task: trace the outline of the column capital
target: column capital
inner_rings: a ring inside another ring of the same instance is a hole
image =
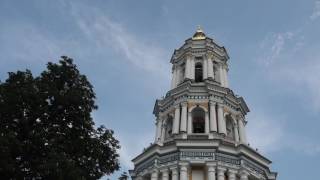
[[[151,169],[151,173],[158,173],[160,171],[156,168],[152,168],[154,169]]]
[[[234,169],[228,169],[228,175],[233,175],[237,174],[238,171]]]
[[[217,102],[210,100],[209,103],[210,106],[214,106],[218,103]]]
[[[176,166],[172,167],[170,167],[170,171],[171,171],[173,175],[177,175],[178,173],[178,167]]]
[[[176,104],[174,106],[175,109],[180,108],[180,103]]]
[[[247,170],[243,169],[240,169],[239,172],[240,175],[243,176],[241,175],[248,176],[250,174]]]
[[[227,171],[227,168],[219,166],[217,166],[217,170],[223,172]]]
[[[206,162],[206,166],[209,167],[213,166],[217,166],[217,162]]]
[[[220,166],[218,166],[217,169],[217,176],[220,177],[224,177],[225,175],[225,173],[227,169]]]
[[[160,170],[160,171],[162,174],[162,180],[168,180],[169,176],[169,172],[167,167],[165,168]]]
[[[219,109],[220,108],[224,108],[224,104],[222,103],[217,103]]]
[[[185,56],[186,58],[190,58],[190,60],[193,56],[194,55],[190,52],[186,53]]]
[[[208,52],[207,51],[206,56],[208,59],[213,59],[214,55],[212,52]]]
[[[178,170],[178,167],[176,166],[173,166],[169,167],[169,170],[174,171],[174,170]]]
[[[169,168],[167,167],[163,167],[158,170],[162,173],[170,171],[169,170]]]
[[[182,103],[181,101],[181,106],[185,107],[186,105],[187,107],[188,103],[187,101],[183,101]]]
[[[153,169],[151,172],[151,179],[153,180],[157,180],[158,178],[158,172],[160,172],[156,169]]]
[[[187,162],[179,162],[180,170],[181,171],[187,171],[188,167],[189,167],[189,163]]]
[[[206,165],[209,173],[210,172],[215,172],[216,170],[216,163],[214,162],[210,162],[206,163]]]

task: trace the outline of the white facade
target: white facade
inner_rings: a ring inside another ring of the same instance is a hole
[[[172,65],[172,73],[171,90],[167,93],[165,98],[156,101],[154,112],[156,117],[155,142],[142,153],[132,160],[135,166],[134,170],[130,171],[131,177],[138,180],[196,180],[254,180],[258,179],[275,180],[277,173],[271,172],[269,168],[271,161],[261,155],[255,150],[248,146],[245,127],[246,123],[245,117],[249,110],[243,98],[235,95],[229,87],[228,78],[228,66],[227,62],[229,58],[225,48],[218,45],[204,34],[199,28],[192,38],[186,40],[184,45],[174,52],[171,61]]]

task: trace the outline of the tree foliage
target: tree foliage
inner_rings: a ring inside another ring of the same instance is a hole
[[[4,179],[98,179],[104,175],[109,174],[119,169],[118,155],[117,150],[120,148],[118,140],[114,139],[113,131],[102,126],[96,128],[91,115],[92,111],[97,109],[95,102],[95,94],[92,86],[85,76],[80,73],[76,66],[70,58],[63,56],[59,63],[48,63],[47,68],[38,77],[34,77],[29,70],[14,72],[10,72],[8,79],[4,82],[0,82],[0,176]]]

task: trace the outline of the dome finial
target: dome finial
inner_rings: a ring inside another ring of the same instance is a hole
[[[199,25],[198,24],[196,32],[203,32],[202,27]]]
[[[193,35],[192,39],[195,40],[201,40],[206,39],[206,35],[204,34],[203,30],[199,24],[197,27],[196,33]]]

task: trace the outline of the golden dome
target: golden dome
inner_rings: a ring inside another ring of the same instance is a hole
[[[192,40],[201,40],[206,39],[206,36],[203,31],[201,27],[202,26],[198,26],[195,34],[193,35]]]

